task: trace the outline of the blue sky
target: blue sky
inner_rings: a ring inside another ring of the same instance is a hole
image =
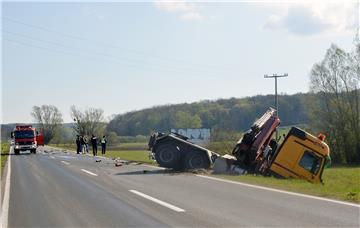
[[[77,3],[66,2],[60,3],[2,3],[2,123],[19,122],[31,122],[31,109],[33,105],[51,104],[56,106],[61,110],[65,122],[71,122],[69,111],[71,104],[83,109],[90,107],[102,108],[107,118],[112,115],[154,106],[212,99],[250,96],[260,94],[272,94],[274,89],[273,80],[263,78],[263,74],[288,73],[290,77],[279,80],[279,92],[289,94],[309,91],[309,73],[313,64],[321,60],[330,44],[334,43],[347,50],[351,50],[355,29],[355,1],[324,1],[278,2],[256,1],[224,3],[208,2],[177,2],[151,1],[134,3],[119,2],[111,3],[93,3],[89,2]]]

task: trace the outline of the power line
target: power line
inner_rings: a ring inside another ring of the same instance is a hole
[[[18,44],[25,46],[42,50],[53,53],[68,55],[73,57],[77,57],[86,58],[99,61],[99,59],[99,58],[88,56],[80,55],[76,53],[75,54],[67,51],[61,51],[41,46],[31,44],[24,42],[3,38],[4,41],[10,42]],[[176,73],[184,74],[184,72],[168,69],[152,67],[150,67],[142,65],[137,65],[125,63],[114,60],[112,60],[100,59],[100,60],[104,61],[105,62],[114,64],[114,63],[118,64],[138,70],[142,69],[145,70],[150,70],[169,73],[169,72]]]
[[[153,53],[147,53],[135,50],[122,47],[112,44],[95,40],[90,39],[83,37],[66,33],[51,29],[41,26],[31,24],[3,16],[2,18],[7,21],[36,29],[51,33],[54,33],[68,38],[73,39],[90,42],[99,44],[100,45],[106,46],[133,53],[134,54],[138,55],[147,56],[151,58],[156,59],[163,61],[170,62],[174,61],[181,62],[185,64],[200,68],[210,68],[219,70],[224,71],[230,71],[230,69],[222,67],[211,65],[197,64],[195,63],[182,60],[173,58],[169,59],[154,55]]]

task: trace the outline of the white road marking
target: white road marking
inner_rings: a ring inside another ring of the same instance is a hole
[[[71,163],[65,161],[61,161],[63,164],[68,165]]]
[[[54,156],[50,156],[50,158],[55,159],[55,157]]]
[[[94,173],[84,169],[82,169],[80,170],[86,173],[94,176],[98,176],[98,175]]]
[[[143,166],[144,166],[157,169],[161,170],[165,170],[166,168],[156,166],[143,164]]]
[[[1,224],[3,228],[7,228],[8,226],[8,218],[9,208],[10,190],[10,181],[11,163],[11,156],[12,155],[8,156],[8,167],[6,179],[4,190],[4,196],[2,204],[2,209],[1,216],[0,220],[2,221]]]
[[[218,178],[202,175],[197,175],[195,176],[200,177],[217,181],[234,184],[240,185],[248,187],[254,188],[271,191],[286,194],[296,196],[313,199],[330,202],[344,205],[356,207],[360,208],[360,204],[351,203],[342,201],[336,200],[320,197],[314,196],[298,193],[281,190],[276,189],[272,188],[259,186],[250,184],[228,180]]]
[[[185,212],[185,210],[170,204],[160,200],[152,197],[150,196],[135,190],[128,190],[131,192],[142,197],[159,204],[163,206],[168,208],[177,212]]]

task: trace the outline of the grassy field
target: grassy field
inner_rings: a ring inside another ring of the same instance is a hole
[[[285,190],[313,195],[330,198],[353,202],[360,203],[360,167],[332,167],[324,170],[323,176],[324,184],[313,184],[303,180],[291,179],[279,179],[271,177],[254,176],[248,175],[243,176],[221,175],[217,176],[226,179],[264,186],[269,187]]]
[[[2,177],[3,169],[8,158],[10,147],[9,143],[1,143],[1,179]]]
[[[271,177],[267,177],[247,175],[243,176],[227,175],[215,175],[216,177],[253,184],[269,187],[285,190],[302,193],[324,197],[331,198],[353,202],[360,203],[360,167],[333,167],[324,170],[323,176],[324,184],[312,184],[304,180],[290,179],[279,179]],[[156,162],[150,159],[148,151],[144,150],[112,150],[112,149],[106,152],[106,157],[113,158],[121,157],[121,159],[151,164],[156,165]],[[61,148],[69,149],[75,151],[75,146],[60,145]],[[130,148],[134,145],[127,147],[125,143],[123,148]]]

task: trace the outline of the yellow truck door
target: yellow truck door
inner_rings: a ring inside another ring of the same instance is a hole
[[[273,159],[271,165],[270,170],[277,175],[287,178],[290,177],[306,179],[311,182],[320,182],[323,168],[324,168],[325,159],[329,154],[329,148],[323,141],[304,131],[298,128],[292,128],[289,132]]]

